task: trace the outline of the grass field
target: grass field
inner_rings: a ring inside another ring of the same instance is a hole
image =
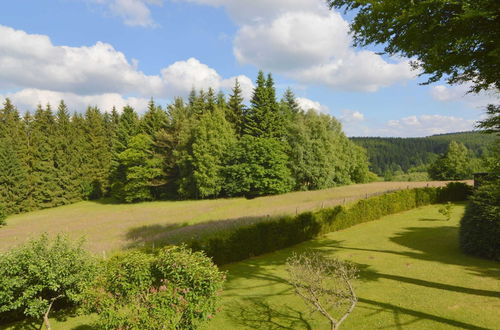
[[[235,329],[328,329],[328,324],[316,314],[311,314],[299,298],[295,296],[286,281],[285,261],[292,252],[300,252],[312,249],[355,262],[361,270],[361,275],[354,285],[360,301],[354,312],[344,324],[343,329],[498,329],[500,322],[500,263],[464,256],[458,249],[457,242],[458,222],[463,212],[464,205],[455,205],[451,221],[447,221],[437,212],[439,205],[433,205],[385,217],[379,220],[358,225],[342,231],[331,233],[322,238],[273,253],[225,266],[228,276],[223,297],[223,309],[204,330]],[[90,329],[91,316],[54,320],[53,329]],[[28,323],[20,323],[7,329],[36,329]]]
[[[389,190],[427,186],[442,186],[445,182],[378,182],[367,184],[346,186],[317,191],[297,192],[282,195],[257,198],[249,200],[242,198],[190,201],[168,201],[133,204],[115,204],[103,202],[81,202],[76,204],[11,216],[7,220],[7,226],[0,228],[0,251],[3,251],[31,237],[44,232],[51,234],[63,232],[74,238],[86,236],[88,248],[97,253],[108,252],[150,241],[163,240],[165,235],[172,236],[173,240],[190,234],[194,230],[204,230],[270,215],[287,214],[350,202],[368,195]],[[202,224],[197,228],[178,228],[193,224]]]

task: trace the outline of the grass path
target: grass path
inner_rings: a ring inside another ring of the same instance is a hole
[[[100,202],[81,202],[76,204],[11,216],[7,220],[7,226],[0,228],[0,252],[25,240],[29,237],[45,232],[52,234],[64,232],[75,238],[86,236],[89,249],[98,253],[121,249],[133,243],[139,238],[149,239],[153,236],[167,232],[179,227],[198,223],[272,215],[287,214],[340,204],[362,198],[369,194],[380,193],[388,190],[427,186],[442,186],[444,182],[379,182],[367,184],[346,186],[323,190],[304,192],[296,192],[282,195],[265,197],[249,200],[242,198],[192,201],[167,201],[132,204],[107,204]]]
[[[317,314],[312,315],[286,282],[287,275],[283,266],[286,259],[291,253],[313,249],[357,263],[362,270],[360,278],[355,284],[359,299],[358,305],[342,329],[500,329],[500,264],[463,255],[457,248],[458,221],[463,212],[463,206],[456,206],[452,220],[447,221],[437,212],[438,206],[434,205],[386,217],[380,220],[362,224],[342,231],[331,233],[324,238],[301,244],[296,247],[226,266],[229,277],[224,294],[224,309],[210,324],[209,329],[329,329],[328,324]]]

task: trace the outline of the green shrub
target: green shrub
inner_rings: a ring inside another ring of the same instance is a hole
[[[294,216],[286,216],[267,219],[261,222],[216,233],[190,242],[189,246],[195,250],[204,250],[218,265],[243,260],[247,258],[282,249],[333,231],[344,229],[363,222],[371,221],[387,215],[408,210],[413,208],[438,202],[448,199],[455,201],[465,197],[470,191],[468,187],[461,183],[453,183],[443,188],[420,188],[398,191],[358,201],[349,207],[340,206],[324,209],[314,212],[305,212]]]
[[[3,207],[0,204],[0,227],[6,225],[6,221],[7,215]]]
[[[47,235],[43,235],[39,238],[32,240],[0,256],[0,313],[15,313],[34,318],[43,318],[48,326],[48,316],[54,302],[60,302],[65,305],[76,304],[82,300],[84,290],[95,274],[95,261],[82,247],[83,240],[72,244],[66,237],[58,236],[52,241],[48,239]]]
[[[131,251],[114,256],[108,261],[103,263],[100,275],[95,280],[93,286],[87,291],[85,307],[87,312],[94,312],[98,313],[97,327],[105,329],[193,329],[213,317],[219,300],[218,293],[222,288],[224,276],[212,262],[201,252],[193,252],[183,247],[172,247],[160,250],[155,255],[137,251]]]
[[[495,260],[500,261],[500,183],[497,179],[496,181],[483,185],[476,190],[470,199],[470,201],[466,208],[464,216],[461,220],[459,233],[461,249],[466,253]]]

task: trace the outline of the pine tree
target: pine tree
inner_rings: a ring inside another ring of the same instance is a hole
[[[12,104],[9,99],[5,99],[4,107],[0,110],[0,204],[4,212],[7,214],[17,213],[25,210],[24,205],[29,188],[27,185],[28,165],[25,161],[26,143],[25,133],[22,121],[17,110]]]
[[[282,112],[285,117],[290,118],[294,118],[301,110],[294,93],[293,92],[290,88],[287,88],[282,98],[281,103]]]
[[[39,105],[34,115],[31,132],[32,148],[32,169],[33,173],[32,182],[33,187],[32,196],[33,202],[36,208],[46,208],[55,206],[55,199],[62,194],[61,190],[57,183],[57,170],[54,163],[55,149],[55,141],[54,137],[55,127],[55,120],[50,105],[44,109]]]
[[[83,188],[85,192],[85,197],[91,199],[97,199],[103,197],[108,191],[110,186],[109,177],[112,160],[112,155],[110,152],[108,139],[110,138],[107,134],[104,117],[100,110],[96,107],[89,107],[86,112],[83,127],[85,140],[84,145],[85,162],[83,168]]]
[[[57,170],[58,195],[54,196],[54,205],[62,205],[82,200],[80,176],[79,174],[82,163],[78,158],[77,152],[75,134],[67,107],[63,100],[61,101],[56,114],[56,120],[54,142],[55,146],[54,157],[54,165]]]
[[[284,137],[285,134],[283,120],[276,98],[276,92],[274,86],[274,81],[270,73],[265,80],[264,73],[260,71],[256,82],[257,86],[254,90],[253,96],[251,100],[251,106],[245,117],[244,133],[257,137],[276,138],[280,139]]]
[[[239,136],[243,135],[243,126],[246,109],[245,105],[243,103],[244,99],[242,95],[242,91],[238,79],[236,79],[235,84],[232,90],[232,94],[230,95],[228,104],[227,105],[227,116],[226,114],[227,119],[233,126]]]
[[[148,105],[148,109],[141,119],[140,123],[141,131],[149,135],[153,140],[158,132],[167,128],[168,122],[168,117],[165,111],[161,107],[156,105],[153,99],[151,99]]]

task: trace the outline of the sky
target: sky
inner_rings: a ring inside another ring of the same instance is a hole
[[[39,103],[57,105],[63,98],[71,111],[82,112],[90,105],[109,111],[113,105],[119,108],[129,104],[142,113],[152,96],[158,104],[166,105],[176,96],[185,97],[192,88],[203,89],[213,88],[229,93],[237,77],[248,102],[258,71],[272,72],[279,95],[289,86],[294,91],[301,107],[329,114],[339,118],[348,136],[425,136],[473,129],[475,121],[483,118],[483,107],[496,97],[488,94],[467,95],[468,85],[449,86],[444,81],[430,85],[419,85],[427,80],[409,67],[409,59],[379,55],[380,47],[354,48],[349,31],[349,15],[328,9],[322,0],[18,0],[2,2],[0,12],[0,101],[8,96],[21,111],[34,110]]]

